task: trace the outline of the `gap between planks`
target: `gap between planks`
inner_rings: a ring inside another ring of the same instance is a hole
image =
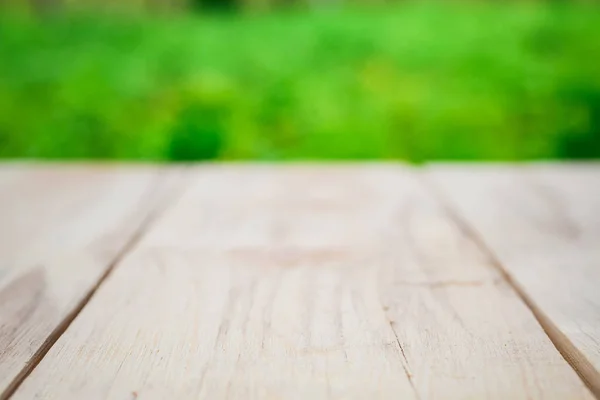
[[[595,369],[585,356],[560,330],[533,300],[503,265],[499,258],[485,240],[457,210],[441,188],[428,176],[429,172],[420,170],[421,180],[446,211],[448,215],[464,233],[468,237],[489,257],[490,262],[500,273],[502,278],[514,291],[532,313],[557,350],[569,365],[573,369],[595,397],[600,400],[600,377]]]
[[[154,208],[148,214],[139,225],[129,239],[125,241],[122,247],[117,253],[104,272],[81,300],[75,307],[56,327],[45,340],[26,365],[10,383],[4,391],[0,393],[0,400],[9,400],[21,385],[29,376],[85,307],[93,297],[100,287],[107,279],[119,264],[124,257],[133,249],[143,236],[153,224],[183,192],[185,188],[182,181],[185,174],[185,167],[180,167],[179,171],[174,172],[170,178],[159,173],[155,179],[157,183],[151,186],[151,192],[161,185],[168,185],[172,186],[175,193],[170,195],[165,195]]]

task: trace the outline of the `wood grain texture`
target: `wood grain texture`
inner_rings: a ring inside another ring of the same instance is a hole
[[[591,399],[589,391],[559,354],[527,308],[472,241],[467,238],[423,188],[410,170],[388,165],[365,166],[208,167],[198,169],[187,190],[112,273],[87,306],[14,395],[14,399],[273,399],[364,398],[443,399],[493,398],[498,399]]]
[[[600,164],[562,165],[535,164],[521,167],[501,166],[440,166],[433,168],[433,180],[467,224],[473,227],[483,242],[488,246],[528,300],[558,347],[586,381],[594,393],[600,398]]]
[[[52,336],[79,306],[161,200],[168,173],[159,171],[155,168],[132,168],[46,165],[40,166],[9,164],[0,168],[0,393],[7,395],[36,359],[52,343]]]

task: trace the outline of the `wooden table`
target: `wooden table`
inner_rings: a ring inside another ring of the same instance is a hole
[[[213,164],[185,166],[123,165],[71,165],[10,163],[0,165],[0,390],[2,399],[377,399],[591,399],[600,397],[600,164],[438,165],[414,168],[397,164]]]

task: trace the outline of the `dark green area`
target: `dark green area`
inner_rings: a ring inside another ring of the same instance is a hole
[[[517,160],[547,158],[600,158],[600,10],[592,6],[536,4],[402,5],[374,8],[309,11],[282,11],[265,15],[221,14],[164,18],[145,16],[53,16],[42,19],[0,17],[0,158],[82,158],[164,160],[229,159],[404,159],[414,161],[449,159],[476,160]]]

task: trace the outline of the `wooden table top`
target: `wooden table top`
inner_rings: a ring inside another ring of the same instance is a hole
[[[414,167],[391,163],[353,164],[219,164],[166,166],[153,165],[0,163],[0,399],[494,399],[600,399],[600,163],[564,164],[438,164]]]

